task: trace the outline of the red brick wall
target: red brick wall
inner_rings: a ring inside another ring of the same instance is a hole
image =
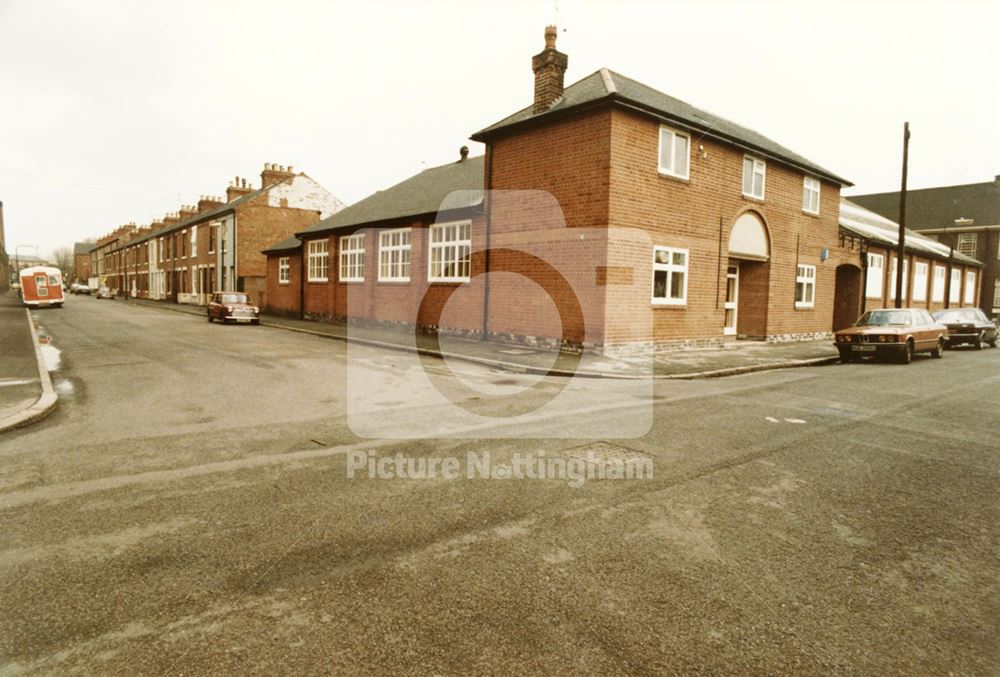
[[[301,283],[302,279],[300,258],[301,250],[266,255],[267,265],[266,288],[264,297],[259,304],[264,311],[275,314],[298,316],[300,312],[301,298]],[[289,282],[284,284],[279,282],[279,266],[280,258],[288,257],[289,269]]]

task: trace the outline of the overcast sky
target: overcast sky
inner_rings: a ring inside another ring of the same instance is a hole
[[[206,194],[220,195],[235,174],[258,180],[264,162],[295,165],[348,204],[458,155],[472,133],[530,103],[533,81],[529,58],[542,49],[544,25],[559,23],[559,49],[569,54],[568,85],[604,66],[762,133],[857,184],[849,193],[898,190],[903,121],[911,121],[910,188],[981,182],[1000,174],[1000,68],[995,31],[1000,22],[1000,3],[836,2],[832,3],[596,2],[254,2],[227,0],[180,2],[0,0],[0,198],[4,205],[8,248],[37,244],[42,254],[132,221],[142,225]]]

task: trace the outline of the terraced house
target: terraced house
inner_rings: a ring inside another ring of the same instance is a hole
[[[471,135],[487,147],[484,158],[467,158],[417,175],[297,234],[302,244],[290,239],[268,249],[271,310],[318,316],[415,323],[427,328],[586,344],[606,350],[717,344],[736,338],[791,340],[828,336],[833,326],[835,306],[848,316],[860,311],[864,259],[840,234],[840,192],[848,180],[754,131],[718,117],[606,68],[564,88],[568,57],[556,49],[556,30],[547,28],[544,50],[532,59],[535,82],[532,104]],[[549,217],[497,204],[495,196],[513,191],[537,191],[553,197],[568,228],[642,232],[647,244],[593,241],[595,287],[583,304],[598,307],[585,332],[570,326],[539,298],[557,288],[558,271],[536,272],[533,286],[512,281],[491,285],[482,273],[498,271],[497,257],[475,255],[506,237],[525,242],[543,237]],[[450,191],[461,191],[451,204],[439,207]],[[422,192],[413,188],[429,184],[434,188]],[[445,301],[454,311],[442,314]]]
[[[266,302],[265,258],[260,252],[261,248],[278,238],[284,237],[340,210],[344,204],[307,175],[293,172],[293,168],[268,163],[260,174],[261,184],[257,189],[240,176],[230,182],[225,198],[203,196],[196,205],[186,206],[141,229],[130,223],[99,241],[95,253],[94,268],[101,277],[101,281],[124,295],[192,304],[204,304],[214,290],[226,289],[250,292],[260,303]]]

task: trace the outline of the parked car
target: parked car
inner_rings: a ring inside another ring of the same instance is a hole
[[[71,294],[76,294],[74,295],[82,294],[91,295],[91,290],[88,284],[72,283],[69,290]]]
[[[997,348],[998,330],[997,323],[988,318],[984,312],[977,308],[943,309],[934,313],[935,320],[948,328],[948,347],[965,344],[971,345],[977,349],[981,349],[983,343],[987,343],[993,348]]]
[[[105,299],[114,300],[114,295],[110,288],[106,286],[100,286],[97,291],[96,296],[97,299]]]
[[[231,320],[238,322],[247,322],[254,325],[259,324],[259,308],[253,305],[249,295],[241,292],[214,292],[207,307],[207,317],[208,321],[218,320],[224,324]]]
[[[883,357],[888,356],[898,358],[901,362],[909,364],[915,352],[929,352],[934,358],[942,358],[949,331],[945,325],[937,323],[927,311],[919,309],[879,309],[866,312],[853,326],[836,332],[835,344],[839,351],[841,361],[848,362],[867,356]]]

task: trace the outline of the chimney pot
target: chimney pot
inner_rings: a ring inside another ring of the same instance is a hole
[[[466,160],[469,154],[469,150],[468,146],[463,145],[460,149],[460,161]]]
[[[544,32],[546,49],[555,49],[557,37],[557,29],[555,25],[550,25],[546,26],[545,33]]]
[[[293,173],[293,166],[289,165],[287,168],[288,173]]]

